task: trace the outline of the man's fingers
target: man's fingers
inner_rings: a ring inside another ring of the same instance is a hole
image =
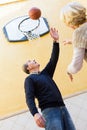
[[[44,128],[45,126],[45,120],[43,116],[38,113],[38,115],[37,113],[34,117],[37,125],[40,127]]]
[[[40,119],[36,122],[39,127],[45,128],[45,121],[41,119]]]

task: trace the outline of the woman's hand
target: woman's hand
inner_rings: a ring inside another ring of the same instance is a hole
[[[70,40],[64,40],[63,43],[64,45],[71,44],[72,44],[72,41]]]
[[[67,72],[68,75],[72,83],[73,80],[73,77],[71,73]]]

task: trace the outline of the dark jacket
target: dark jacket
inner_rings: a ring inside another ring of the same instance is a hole
[[[39,106],[41,109],[42,110],[46,108],[52,107],[63,106],[64,106],[64,103],[60,92],[57,86],[52,78],[53,78],[53,76],[56,66],[59,56],[59,43],[55,43],[57,42],[53,43],[53,48],[50,60],[49,61],[45,68],[38,74],[30,74],[25,80],[25,85],[24,83],[25,88],[26,102],[29,108],[32,115],[34,116],[34,114],[38,112],[37,107],[36,109],[35,98],[37,98],[39,105]]]

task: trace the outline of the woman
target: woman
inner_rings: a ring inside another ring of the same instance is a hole
[[[62,21],[69,27],[73,28],[74,30],[72,37],[72,41],[71,42],[69,41],[64,41],[64,44],[67,44],[72,43],[73,45],[73,55],[72,60],[67,69],[67,73],[69,76],[72,82],[73,78],[72,74],[74,74],[81,70],[83,63],[84,58],[86,62],[87,60],[87,21],[86,12],[86,8],[79,3],[77,2],[71,2],[69,3],[65,6],[62,9],[60,15]]]

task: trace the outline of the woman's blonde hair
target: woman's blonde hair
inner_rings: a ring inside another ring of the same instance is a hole
[[[60,15],[60,19],[65,23],[68,25],[71,25],[78,26],[84,23],[85,21],[86,23],[86,8],[79,3],[77,2],[71,2],[69,3],[61,9]]]

